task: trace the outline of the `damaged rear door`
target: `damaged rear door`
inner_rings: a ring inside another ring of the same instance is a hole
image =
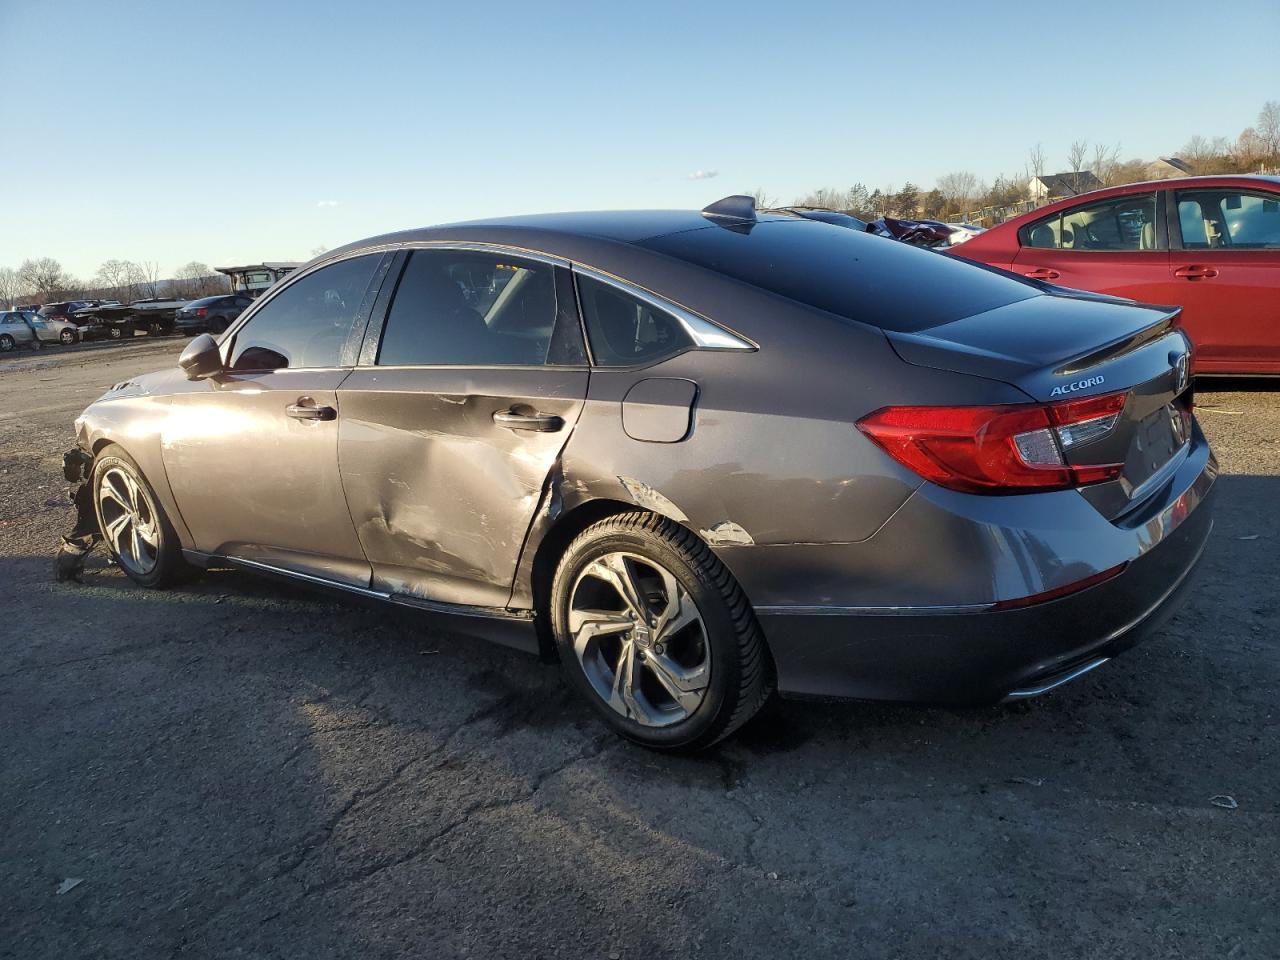
[[[342,480],[359,539],[373,570],[373,588],[432,602],[494,608],[506,607],[522,546],[544,489],[584,405],[589,376],[576,304],[566,263],[484,246],[452,246],[402,251],[374,315],[358,367],[340,388],[339,458]]]

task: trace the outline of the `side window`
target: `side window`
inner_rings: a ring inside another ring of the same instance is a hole
[[[341,365],[343,348],[350,334],[362,302],[382,255],[370,254],[342,261],[320,269],[286,287],[259,310],[236,336],[231,365],[233,369],[325,368]]]
[[[674,354],[693,345],[692,341],[677,319],[670,314],[603,282],[582,275],[578,277],[579,294],[594,362],[599,366],[628,366],[652,362]]]
[[[541,365],[547,362],[557,320],[557,304],[554,268],[545,264],[487,253],[441,250],[413,250],[394,293],[379,347],[378,365]]]
[[[1189,249],[1275,249],[1280,248],[1280,195],[1248,193],[1237,190],[1203,190],[1199,191],[1178,191],[1177,206],[1184,248]]]
[[[1050,218],[1038,222],[1023,230],[1022,242],[1024,246],[1049,249],[1107,251],[1153,251],[1157,249],[1155,225],[1155,193],[1114,198],[1066,210]]]

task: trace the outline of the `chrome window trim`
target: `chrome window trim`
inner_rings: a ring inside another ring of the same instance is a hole
[[[716,351],[754,351],[758,349],[757,345],[711,320],[693,312],[676,303],[620,278],[590,267],[574,264],[572,268],[576,275],[585,276],[612,287],[676,318],[697,349]]]
[[[564,259],[537,251],[508,244],[473,241],[440,240],[438,241],[414,241],[390,245],[386,248],[397,250],[438,250],[503,254],[534,261],[555,267],[570,268],[570,262]]]

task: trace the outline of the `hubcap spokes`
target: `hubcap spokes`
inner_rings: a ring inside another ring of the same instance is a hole
[[[615,712],[646,726],[665,726],[687,719],[705,699],[710,676],[710,648],[704,623],[691,596],[671,573],[649,559],[621,552],[607,554],[591,562],[580,574],[571,593],[568,623],[576,654],[593,689]]]
[[[121,563],[129,572],[139,575],[146,575],[154,569],[158,559],[159,527],[156,512],[148,495],[135,478],[120,468],[112,467],[103,473],[98,490],[99,511],[102,521],[102,532]]]

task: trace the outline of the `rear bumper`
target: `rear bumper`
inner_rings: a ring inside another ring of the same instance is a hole
[[[1209,460],[1195,482],[1136,533],[1135,545],[1144,537],[1158,538],[1131,559],[1121,574],[1106,582],[1065,597],[1021,609],[997,610],[989,606],[906,608],[870,612],[838,607],[759,607],[757,613],[773,653],[781,694],[796,697],[873,699],[972,706],[1045,691],[1132,646],[1162,626],[1186,598],[1212,526],[1212,488],[1217,466]]]

